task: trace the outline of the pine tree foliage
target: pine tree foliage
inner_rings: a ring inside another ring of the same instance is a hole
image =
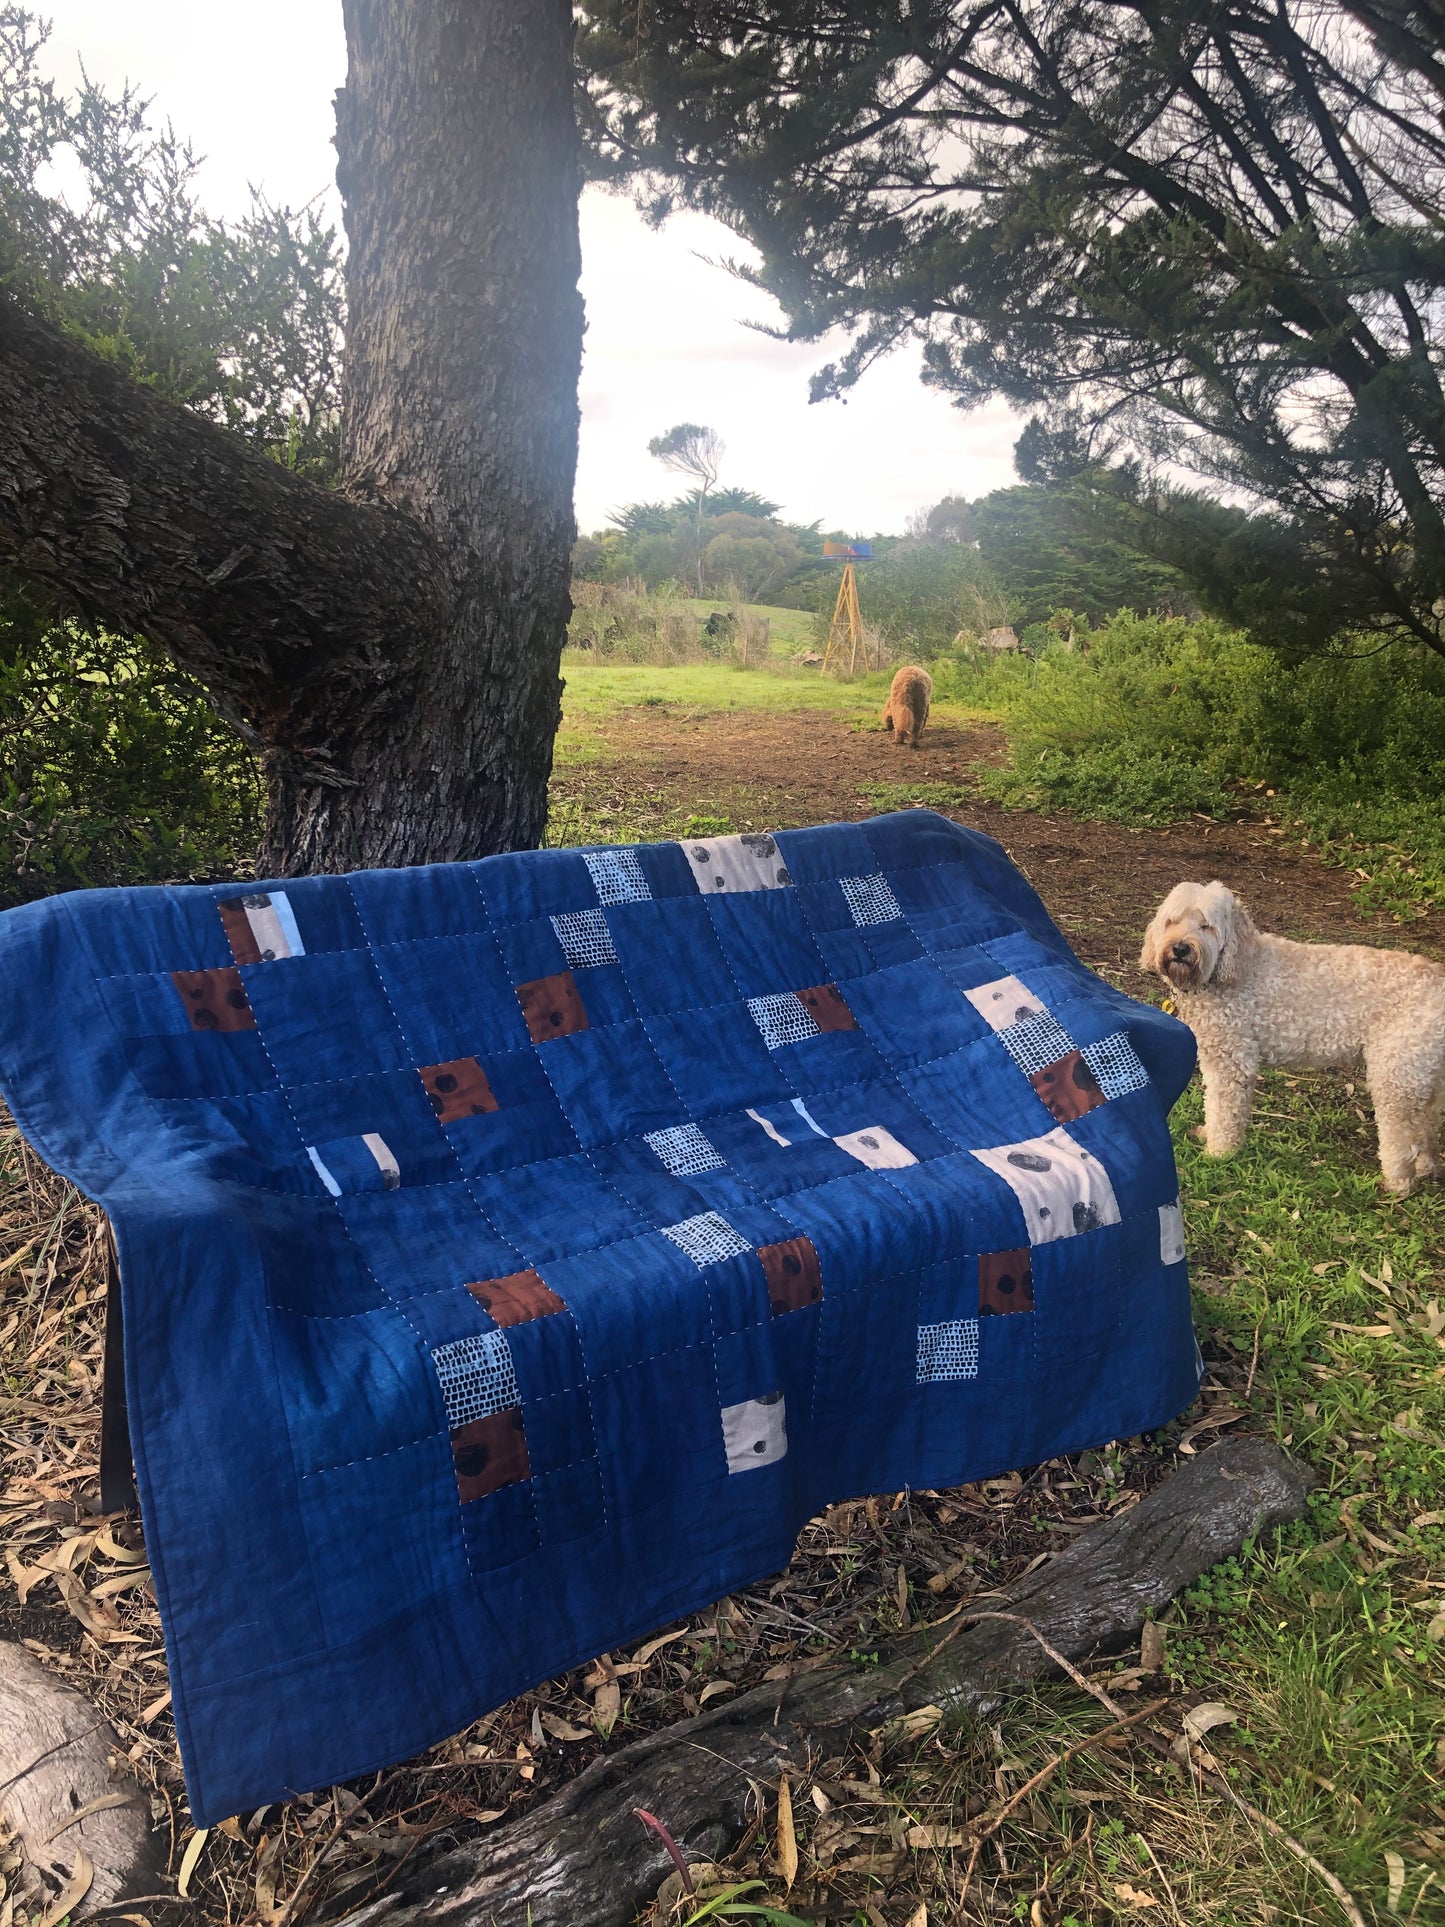
[[[923,341],[926,378],[966,407],[996,396],[1090,437],[1102,458],[1125,449],[1144,465],[1120,480],[1142,505],[1140,529],[1169,559],[1208,579],[1212,598],[1267,642],[1306,648],[1364,628],[1445,651],[1445,397],[1440,386],[1445,285],[1445,17],[1433,0],[1001,0],[596,0],[579,8],[587,130],[598,174],[631,183],[655,219],[682,203],[716,214],[759,252],[748,274],[780,301],[790,339],[846,333],[847,351],[815,378],[814,397],[843,393],[876,358],[909,338]],[[1261,513],[1250,516],[1162,486],[1181,469]]]

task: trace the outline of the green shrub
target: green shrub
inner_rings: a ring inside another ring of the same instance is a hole
[[[0,905],[75,887],[194,880],[250,873],[264,807],[257,762],[238,736],[214,714],[201,691],[146,646],[44,622],[14,598],[0,602]]]
[[[1222,623],[1124,613],[1069,648],[1054,642],[1038,654],[979,662],[950,657],[934,668],[941,693],[1002,713],[1011,739],[1009,767],[980,775],[985,790],[1006,802],[1134,823],[1159,824],[1199,811],[1218,816],[1240,808],[1260,791],[1278,792],[1274,812],[1289,815],[1338,862],[1366,849],[1374,852],[1363,900],[1397,911],[1445,899],[1445,666],[1425,651],[1405,648],[1317,657],[1298,663],[1256,647]]]

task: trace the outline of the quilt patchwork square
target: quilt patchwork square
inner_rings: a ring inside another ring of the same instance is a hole
[[[439,1122],[447,1124],[461,1119],[496,1112],[498,1105],[485,1072],[475,1056],[419,1068],[421,1079]]]
[[[520,1394],[509,1345],[501,1330],[465,1337],[434,1349],[431,1354],[446,1407],[448,1423],[452,1430],[520,1403]]]
[[[652,893],[635,851],[627,849],[598,849],[582,853],[600,903],[606,905],[649,900]]]
[[[518,985],[516,992],[531,1041],[538,1045],[575,1034],[589,1028],[589,1018],[571,969]]]
[[[238,969],[230,966],[199,971],[175,971],[171,974],[192,1028],[197,1031],[232,1032],[256,1029],[255,1017]]]
[[[955,1319],[919,1326],[917,1336],[916,1378],[919,1384],[977,1379],[979,1367],[979,1332],[977,1319]]]
[[[855,924],[860,927],[885,924],[902,918],[903,912],[886,878],[879,871],[868,875],[841,877],[839,883]]]

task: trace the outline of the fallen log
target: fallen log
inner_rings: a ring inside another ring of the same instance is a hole
[[[165,1857],[152,1830],[148,1799],[120,1757],[124,1753],[111,1726],[81,1695],[57,1679],[20,1646],[0,1640],[0,1827],[18,1838],[24,1860],[21,1894],[32,1888],[52,1915],[80,1918],[153,1889],[163,1874]]]
[[[663,1845],[634,1816],[640,1806],[659,1816],[693,1861],[722,1860],[748,1826],[750,1789],[842,1752],[851,1740],[930,1705],[950,1724],[987,1713],[1018,1686],[1057,1670],[1039,1637],[1067,1660],[1123,1647],[1136,1637],[1145,1618],[1260,1531],[1301,1516],[1311,1482],[1305,1470],[1264,1440],[1236,1437],[1195,1458],[1122,1516],[1102,1523],[988,1607],[1015,1616],[956,1620],[948,1634],[927,1633],[899,1643],[881,1665],[861,1671],[834,1666],[764,1686],[594,1761],[577,1779],[512,1825],[456,1848],[417,1869],[400,1888],[345,1917],[348,1927],[626,1927],[657,1891],[671,1865]]]

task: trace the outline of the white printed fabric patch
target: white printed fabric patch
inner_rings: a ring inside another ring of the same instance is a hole
[[[645,1140],[669,1172],[680,1177],[688,1177],[724,1167],[724,1160],[697,1124],[690,1123],[644,1134]]]
[[[1083,1048],[1081,1056],[1092,1072],[1106,1099],[1115,1099],[1149,1086],[1150,1078],[1128,1037],[1121,1032],[1111,1035],[1092,1045]]]
[[[747,1005],[768,1049],[774,1051],[821,1034],[811,1013],[795,993],[789,992],[750,998]]]
[[[618,963],[618,957],[603,910],[597,908],[553,916],[550,920],[563,950],[567,966],[573,970]]]
[[[727,1467],[730,1474],[746,1472],[780,1461],[787,1453],[786,1417],[784,1395],[779,1392],[722,1408],[721,1416]]]
[[[1158,1207],[1160,1239],[1160,1257],[1162,1265],[1169,1266],[1182,1262],[1185,1256],[1185,1245],[1182,1212],[1178,1199]]]
[[[681,845],[699,889],[705,894],[724,892],[746,892],[791,886],[792,881],[773,837],[762,835],[736,835],[690,840]]]
[[[901,919],[903,914],[889,883],[881,873],[839,878],[840,885],[856,927],[878,925]]]
[[[1020,1070],[1030,1077],[1058,1062],[1075,1048],[1071,1035],[1047,1009],[1026,1016],[996,1034]]]
[[[651,892],[635,850],[619,848],[583,852],[583,859],[588,869],[601,904],[608,905],[651,899]]]
[[[237,965],[253,964],[304,955],[304,947],[294,913],[285,892],[275,891],[268,893],[254,892],[221,901],[217,906]]]
[[[883,1127],[870,1126],[863,1129],[836,1137],[832,1140],[841,1149],[870,1169],[900,1169],[918,1163],[916,1156]]]
[[[1046,1011],[1043,1003],[1014,976],[1010,975],[964,992],[965,997],[994,1031],[1001,1031],[1015,1023]]]
[[[991,1149],[971,1151],[973,1156],[1004,1179],[1019,1200],[1032,1245],[1080,1234],[1120,1220],[1120,1211],[1107,1171],[1094,1155],[1082,1149],[1062,1128],[1046,1135]]]
[[[700,1267],[754,1250],[719,1213],[706,1212],[662,1228],[662,1233]]]
[[[503,1330],[472,1335],[433,1349],[431,1354],[446,1405],[449,1426],[452,1430],[520,1403],[520,1392],[510,1351]]]
[[[977,1319],[962,1319],[918,1326],[917,1336],[917,1383],[963,1380],[977,1378],[979,1361],[979,1325]]]
[[[355,1176],[355,1167],[347,1168],[351,1161],[349,1146],[359,1143],[374,1162],[381,1176],[383,1190],[389,1191],[400,1187],[402,1179],[398,1162],[383,1138],[378,1133],[366,1133],[355,1139],[337,1141],[335,1148],[328,1146],[328,1153],[336,1163],[339,1159],[344,1176]],[[342,1196],[344,1190],[357,1188],[351,1183],[343,1184],[324,1160],[318,1147],[306,1146],[309,1160],[329,1194],[336,1198]]]

